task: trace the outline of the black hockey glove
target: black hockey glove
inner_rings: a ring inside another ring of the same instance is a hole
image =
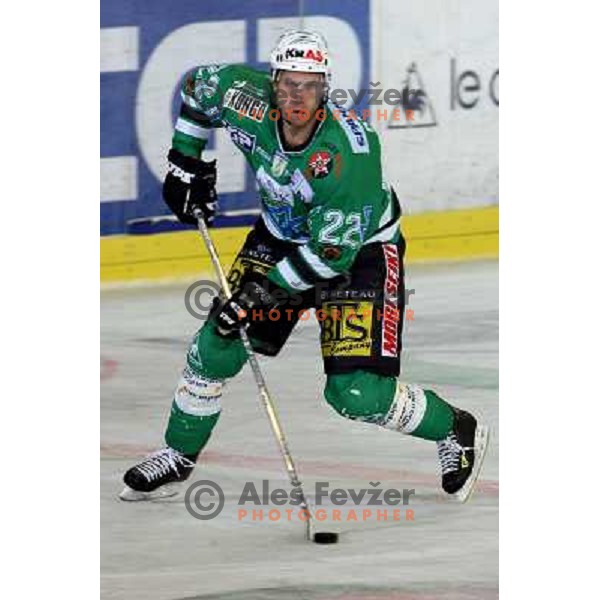
[[[168,171],[163,186],[163,197],[167,205],[183,224],[196,224],[196,219],[193,215],[195,209],[199,208],[202,212],[208,226],[213,223],[217,206],[217,196],[215,188],[216,180],[216,160],[209,162],[204,162],[200,160],[183,154],[175,149],[170,149],[168,156]]]
[[[220,335],[226,337],[235,333],[249,322],[254,319],[255,315],[262,314],[267,315],[277,304],[269,292],[259,283],[252,281],[245,285],[243,289],[239,290],[233,294],[231,298],[225,302],[216,316],[216,320],[217,330]]]

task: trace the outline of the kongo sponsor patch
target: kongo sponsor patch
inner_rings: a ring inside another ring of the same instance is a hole
[[[268,108],[268,103],[252,95],[247,93],[240,89],[230,88],[225,95],[223,104],[224,108],[229,108],[237,112],[239,116],[244,116],[258,122],[262,122],[266,113]]]

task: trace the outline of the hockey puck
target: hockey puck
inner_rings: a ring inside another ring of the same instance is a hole
[[[314,534],[313,541],[318,544],[333,544],[338,542],[339,537],[337,533],[331,532],[318,532]]]

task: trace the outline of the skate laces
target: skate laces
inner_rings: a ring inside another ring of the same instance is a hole
[[[173,469],[179,476],[180,473],[178,467],[193,467],[194,463],[178,452],[170,448],[165,448],[154,453],[136,467],[139,472],[143,474],[148,481],[152,481],[166,474]]]
[[[459,443],[454,433],[451,433],[448,437],[443,440],[437,442],[438,453],[441,465],[443,475],[457,470],[458,468],[461,456],[465,450]]]

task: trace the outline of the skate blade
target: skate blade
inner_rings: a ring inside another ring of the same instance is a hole
[[[121,500],[134,502],[139,501],[148,501],[171,497],[177,495],[179,491],[178,487],[173,484],[168,484],[158,489],[151,492],[143,492],[134,490],[126,485],[118,496]]]
[[[476,428],[474,449],[475,451],[475,463],[471,474],[461,489],[455,493],[455,497],[459,502],[464,503],[468,501],[472,494],[483,464],[489,441],[489,428],[485,426],[479,427]]]

